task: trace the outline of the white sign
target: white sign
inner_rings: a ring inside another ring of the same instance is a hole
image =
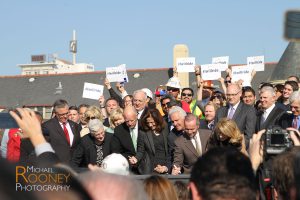
[[[252,57],[247,57],[247,65],[253,67],[254,70],[257,71],[264,71],[264,56],[256,56]]]
[[[229,56],[225,56],[221,57],[213,57],[212,60],[212,64],[218,64],[220,65],[220,69],[221,71],[225,71],[228,67],[229,63]]]
[[[82,97],[85,98],[97,100],[99,99],[102,94],[103,96],[103,90],[104,86],[102,85],[94,84],[85,82],[84,84],[83,93]]]
[[[201,65],[201,76],[203,80],[219,80],[217,79],[221,78],[221,73],[220,66],[215,64],[208,64],[204,65]]]
[[[232,73],[232,82],[237,82],[235,81],[243,80],[243,86],[251,86],[251,75],[253,68],[249,66],[245,65],[241,66],[233,66],[231,67]]]
[[[177,72],[193,72],[195,71],[194,66],[195,68],[195,57],[188,57],[184,58],[178,58],[176,59],[177,67]]]
[[[129,82],[125,64],[120,65],[115,67],[107,67],[106,70],[106,77],[109,81],[110,82]]]

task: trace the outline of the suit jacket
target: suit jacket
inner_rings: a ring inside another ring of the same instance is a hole
[[[289,127],[292,127],[293,119],[294,119],[294,115],[290,112],[286,112],[282,114],[276,125],[278,125],[282,128],[285,129]],[[300,126],[299,129],[297,130],[300,130]]]
[[[256,123],[256,112],[255,107],[244,104],[241,100],[233,116],[232,121],[233,119],[236,123],[241,132],[244,133],[245,137],[245,141],[247,149],[249,145],[249,141],[255,131]],[[229,110],[229,105],[226,106],[222,107],[221,107],[217,110],[215,120],[215,126],[221,118],[226,118]]]
[[[95,145],[95,141],[94,137],[90,134],[88,134],[81,138],[81,142],[80,143],[76,148],[74,152],[72,157],[71,164],[75,167],[87,167],[90,163],[94,165],[96,164],[97,152]],[[110,143],[113,136],[111,133],[105,133],[105,138],[103,144],[103,159],[111,153],[111,147]]]
[[[127,160],[128,158],[128,156],[135,156],[136,152],[136,151],[134,148],[134,147],[130,133],[130,131],[126,123],[122,123],[122,124],[116,127],[115,126],[114,133],[111,143],[111,147],[112,153],[119,153],[123,155]]]
[[[282,108],[276,105],[275,106],[269,114],[267,118],[264,123],[261,123],[263,113],[262,111],[258,111],[257,114],[256,131],[254,132],[257,132],[263,129],[266,129],[278,123],[278,121],[280,118],[285,112],[286,111]]]
[[[198,158],[199,157],[195,148],[192,143],[191,139],[188,135],[184,134],[175,140],[175,144],[174,159],[173,165],[175,165],[178,167],[182,167],[183,173],[190,173],[193,165],[194,165]],[[198,131],[200,135],[202,154],[205,152],[206,146],[211,134],[211,130],[201,129],[198,130]]]
[[[68,120],[68,122],[70,126],[74,136],[73,142],[72,142],[71,146],[69,145],[64,132],[57,118],[55,117],[47,121],[42,124],[42,130],[43,134],[48,142],[50,143],[58,157],[62,162],[69,163],[72,157],[73,152],[79,143],[80,142],[80,138],[79,125],[74,122],[70,120]]]
[[[153,173],[154,169],[157,166],[154,166],[155,152],[155,148],[153,140],[153,132],[151,131],[146,131],[148,132],[141,131],[138,138],[137,148],[137,152],[136,157],[138,161],[138,170],[140,174],[149,174]],[[169,152],[168,141],[167,136],[168,138],[168,127],[165,127],[162,131],[161,133],[163,136],[164,147],[165,151],[166,161],[167,165],[164,165],[170,169],[171,167],[171,157]]]

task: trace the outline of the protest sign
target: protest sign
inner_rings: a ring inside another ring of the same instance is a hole
[[[201,76],[203,80],[217,80],[221,77],[221,73],[220,66],[217,64],[207,64],[205,65],[201,65]]]
[[[184,58],[177,58],[176,60],[177,68],[177,72],[193,72],[195,71],[194,66],[195,68],[195,57],[188,57]]]
[[[125,64],[120,65],[115,67],[107,67],[106,70],[106,77],[109,81],[110,82],[129,82]]]
[[[84,84],[83,93],[82,97],[85,98],[97,100],[99,99],[102,94],[103,96],[103,90],[104,86],[102,85],[101,85],[90,83],[85,82]]]
[[[232,73],[232,82],[235,82],[239,80],[243,80],[243,86],[250,86],[251,84],[251,75],[253,68],[249,66],[245,65],[241,66],[233,66],[231,67]]]
[[[255,71],[264,71],[264,56],[255,56],[253,57],[247,57],[247,65],[252,67]]]
[[[228,67],[229,63],[229,56],[224,56],[222,57],[213,57],[212,60],[212,64],[219,64],[220,69],[221,71],[225,71]]]

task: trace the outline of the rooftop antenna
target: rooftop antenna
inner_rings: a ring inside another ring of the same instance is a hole
[[[76,63],[76,59],[77,47],[76,32],[77,31],[73,30],[73,38],[70,42],[70,51],[73,55],[73,65],[77,64]]]

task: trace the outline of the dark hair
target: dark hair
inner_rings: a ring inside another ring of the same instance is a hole
[[[105,105],[106,105],[108,101],[112,101],[110,100],[116,101],[119,106],[119,103],[117,99],[112,97],[111,97],[107,99],[106,98]]]
[[[71,106],[70,105],[69,110],[76,110],[78,113],[78,109],[77,106]]]
[[[144,116],[142,117],[141,121],[141,125],[143,130],[146,131],[150,130],[147,124],[147,119],[150,117],[152,117],[156,125],[156,130],[154,131],[160,132],[165,128],[166,124],[164,120],[159,111],[155,108],[153,109],[148,109],[148,110]]]
[[[43,116],[40,112],[36,111],[34,111],[35,113],[35,115],[39,116],[43,122]]]
[[[280,91],[278,92],[283,93],[284,85],[282,84],[277,84],[273,87],[277,89],[277,91]]]
[[[294,75],[292,75],[287,78],[295,78],[299,84],[300,80],[299,77]]]
[[[227,175],[230,176],[236,175],[237,176],[246,178],[249,182],[250,187],[254,189],[256,188],[256,182],[251,163],[248,157],[234,148],[226,147],[216,147],[218,148],[213,148],[207,151],[203,156],[198,159],[193,168],[191,174],[190,181],[196,185],[198,192],[202,193],[206,188],[207,184],[211,182],[213,179]]]
[[[273,84],[267,82],[263,82],[261,83],[260,84],[259,89],[261,89],[263,87],[268,86],[273,87]]]
[[[58,108],[63,108],[67,106],[68,106],[68,105],[67,101],[62,99],[59,99],[55,101],[53,105],[54,110],[56,110]]]
[[[168,99],[172,100],[170,101],[174,100],[174,97],[168,94],[163,96],[162,96],[160,100],[160,104],[161,102],[162,104],[163,100]]]
[[[78,111],[83,107],[87,108],[91,106],[87,104],[80,104],[78,107]]]
[[[297,91],[299,88],[299,86],[297,82],[293,81],[286,81],[284,85],[290,85],[292,87],[293,91]]]
[[[244,93],[247,92],[251,92],[255,97],[255,92],[253,88],[249,86],[246,86],[242,88],[242,95],[246,94]],[[264,87],[263,85],[261,88]]]
[[[192,91],[191,92],[192,96],[194,96],[194,92],[192,88],[183,88],[181,92],[182,93],[186,90]]]
[[[187,186],[187,184],[182,181],[175,181],[174,184],[173,183],[178,199],[179,200],[188,200],[189,198],[189,192]]]

